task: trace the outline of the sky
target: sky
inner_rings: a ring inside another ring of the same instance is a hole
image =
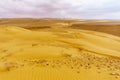
[[[2,0],[0,3],[0,18],[65,18],[82,19],[115,19],[116,20],[120,19],[120,0]]]

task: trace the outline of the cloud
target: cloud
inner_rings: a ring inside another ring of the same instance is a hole
[[[38,18],[42,18],[46,17],[47,18],[71,18],[88,19],[100,19],[102,18],[98,16],[102,16],[103,19],[114,19],[120,17],[119,11],[120,9],[120,1],[118,0],[2,0],[0,4],[0,17],[2,18],[6,18],[23,17],[29,17]],[[117,16],[115,15],[116,13],[117,15]],[[109,13],[109,17],[108,15]],[[113,16],[111,16],[112,14]],[[114,12],[114,15],[113,14]]]

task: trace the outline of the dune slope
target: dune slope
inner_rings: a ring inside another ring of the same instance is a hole
[[[107,34],[98,32],[83,30],[61,28],[55,29],[41,29],[36,31],[34,30],[30,30],[18,27],[0,27],[0,80],[119,80],[120,78],[120,38],[116,36],[114,36]]]

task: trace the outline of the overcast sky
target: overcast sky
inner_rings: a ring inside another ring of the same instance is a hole
[[[120,0],[1,0],[0,5],[0,18],[32,18],[69,18],[86,19],[120,19]]]

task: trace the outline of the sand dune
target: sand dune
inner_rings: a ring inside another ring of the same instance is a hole
[[[0,80],[119,80],[120,78],[120,37],[98,32],[86,30],[81,30],[66,28],[52,28],[35,30],[31,30],[18,27],[8,26],[10,27],[0,27]]]
[[[44,29],[45,28],[56,28],[60,27],[61,29],[61,27],[77,29],[82,29],[89,30],[98,31],[111,34],[114,35],[120,36],[120,20],[84,20],[76,19],[78,20],[72,19],[55,19],[45,18],[41,19],[40,17],[40,19],[30,18],[11,18],[7,19],[0,19],[0,26],[14,26],[23,27],[29,29],[34,29],[32,28],[36,29],[40,28]]]

